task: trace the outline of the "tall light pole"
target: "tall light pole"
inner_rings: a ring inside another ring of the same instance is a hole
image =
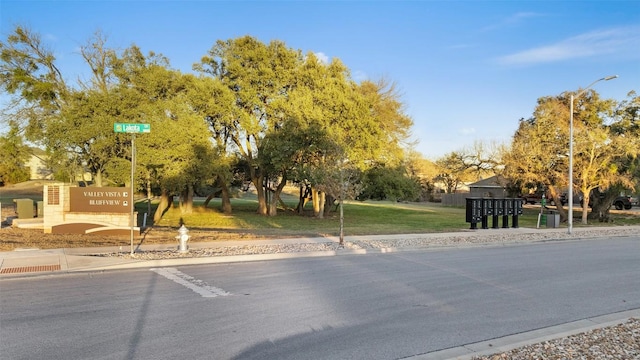
[[[571,94],[570,99],[570,116],[569,139],[569,163],[568,186],[568,201],[569,205],[568,210],[568,234],[572,234],[573,222],[573,128],[574,106],[574,98],[578,98],[594,85],[601,81],[606,81],[614,79],[618,77],[618,75],[614,75],[602,78],[601,78],[593,82],[575,95]],[[588,204],[584,204],[581,206],[588,206]]]

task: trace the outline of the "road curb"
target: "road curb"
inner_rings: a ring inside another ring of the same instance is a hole
[[[489,355],[506,352],[521,347],[570,336],[596,329],[620,324],[625,322],[631,318],[640,318],[640,308],[631,310],[598,316],[521,333],[469,344],[420,355],[404,358],[412,360],[470,360],[476,357]]]
[[[195,265],[246,262],[251,262],[300,258],[323,257],[350,255],[363,255],[369,253],[365,249],[360,250],[346,250],[305,252],[291,253],[261,254],[222,256],[183,258],[169,259],[147,260],[131,260],[134,262],[100,266],[79,267],[68,271],[69,273],[78,272],[116,270],[143,268],[161,267]]]

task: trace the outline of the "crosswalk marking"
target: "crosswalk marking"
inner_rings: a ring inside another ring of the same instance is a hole
[[[208,297],[226,296],[231,294],[222,289],[209,285],[205,282],[195,278],[180,271],[175,268],[153,268],[149,270],[188,288],[197,293],[203,297]]]

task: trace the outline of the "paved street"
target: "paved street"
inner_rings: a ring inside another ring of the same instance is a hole
[[[640,308],[640,240],[637,236],[616,239],[554,242],[496,247],[403,252],[398,253],[188,266],[5,279],[0,280],[0,335],[2,359],[171,359],[175,358],[216,359],[400,359],[601,315]]]

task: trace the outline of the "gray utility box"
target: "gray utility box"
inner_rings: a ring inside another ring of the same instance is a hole
[[[14,199],[15,208],[19,219],[34,218],[34,203],[32,199]]]
[[[550,211],[547,215],[546,226],[549,228],[558,228],[560,223],[560,216],[557,212],[553,211]]]
[[[44,216],[44,202],[42,201],[37,201],[36,203],[36,207],[37,217],[39,218],[43,218]]]

